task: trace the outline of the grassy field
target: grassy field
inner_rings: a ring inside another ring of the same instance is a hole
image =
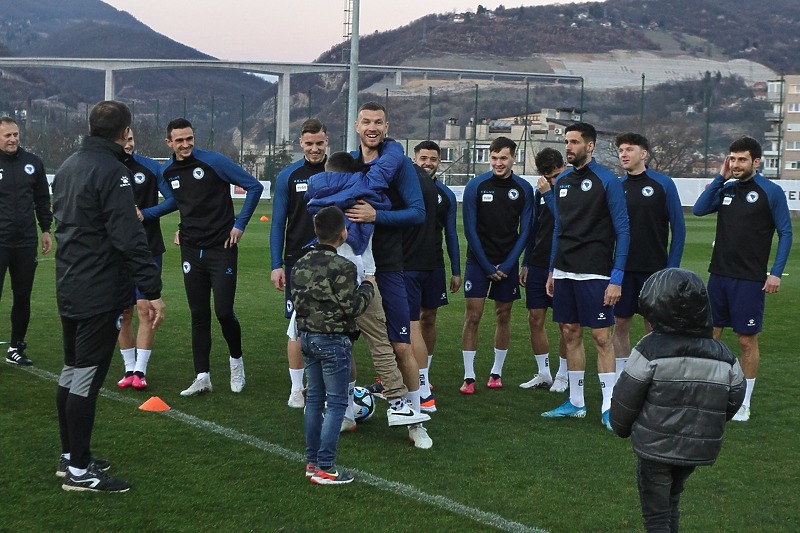
[[[374,418],[340,440],[338,463],[358,475],[355,484],[339,487],[315,487],[304,478],[302,412],[285,406],[289,391],[281,294],[269,282],[268,224],[257,220],[271,211],[266,201],[258,210],[241,244],[237,313],[243,326],[247,385],[242,395],[230,393],[227,354],[217,323],[213,323],[212,394],[182,399],[178,393],[193,381],[188,314],[177,249],[169,245],[163,273],[168,316],[158,335],[148,372],[148,391],[117,390],[115,382],[122,374],[122,359],[116,355],[103,397],[99,401],[93,443],[94,454],[113,461],[112,473],[134,484],[131,492],[113,495],[63,492],[54,472],[60,452],[54,398],[62,358],[59,320],[55,305],[53,255],[41,260],[37,274],[27,352],[37,365],[29,370],[3,364],[0,371],[0,532],[37,531],[494,531],[609,532],[641,530],[635,475],[635,459],[628,442],[609,433],[600,424],[600,391],[595,375],[594,349],[587,343],[587,419],[545,420],[539,414],[563,402],[565,395],[519,389],[535,373],[523,304],[514,307],[511,347],[503,376],[506,388],[491,392],[483,383],[491,368],[492,315],[482,321],[476,367],[480,385],[474,397],[463,397],[457,392],[463,376],[460,343],[464,306],[461,294],[440,312],[439,343],[430,374],[440,410],[427,425],[435,446],[427,452],[413,448],[404,429],[387,428],[383,402]],[[800,279],[794,252],[780,294],[768,297],[761,371],[754,396],[750,423],[729,425],[722,453],[715,466],[697,470],[684,492],[682,532],[761,532],[796,531],[800,523],[798,411],[792,400],[797,373],[797,315]],[[687,217],[688,234],[683,266],[706,275],[716,219]],[[363,343],[355,345],[361,384],[371,383],[375,375]],[[146,413],[136,408],[150,396],[159,396],[173,408],[165,414]],[[9,281],[0,311],[0,339],[8,336]],[[178,218],[171,215],[161,225],[170,242]],[[550,325],[551,344],[555,347],[556,327]]]

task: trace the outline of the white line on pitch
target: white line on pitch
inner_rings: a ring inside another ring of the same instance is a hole
[[[506,519],[501,516],[461,504],[444,496],[430,494],[403,483],[388,480],[365,471],[351,468],[346,468],[356,475],[358,481],[368,484],[380,489],[406,497],[427,505],[432,505],[452,513],[504,531],[526,533],[547,533],[547,531]],[[160,414],[177,420],[195,428],[205,430],[248,445],[293,462],[305,463],[304,455],[245,433],[188,414],[175,409],[171,409]],[[104,388],[100,390],[101,395],[119,402],[139,406],[141,401]],[[21,369],[44,379],[57,382],[58,376],[48,371],[32,367],[25,367]]]

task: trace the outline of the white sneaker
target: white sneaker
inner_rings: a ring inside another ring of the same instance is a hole
[[[287,404],[291,408],[305,408],[305,398],[303,394],[303,389],[297,389],[291,391]]]
[[[750,416],[750,411],[749,407],[743,404],[739,409],[732,419],[734,421],[741,422],[745,422],[749,420]]]
[[[556,375],[552,385],[549,390],[550,392],[563,393],[568,389],[569,385],[567,377],[563,376]]]
[[[416,424],[414,425],[410,425],[408,429],[409,435],[409,440],[414,443],[415,447],[421,449],[429,449],[434,445],[426,430],[421,424]]]
[[[532,389],[545,388],[549,389],[553,383],[552,378],[545,377],[541,374],[537,373],[532,379],[524,383],[520,384],[520,387],[524,389]]]
[[[353,420],[345,417],[342,422],[340,430],[340,433],[346,432],[350,432],[355,431],[357,427],[357,423]]]
[[[212,392],[212,385],[210,380],[210,376],[206,375],[206,376],[202,378],[198,378],[194,380],[190,387],[180,392],[180,396],[186,397],[191,396],[195,396],[204,393],[208,393]]]
[[[395,408],[390,406],[387,410],[388,426],[399,426],[417,424],[428,421],[430,420],[430,416],[424,413],[420,413],[413,410],[410,403],[404,399],[400,399],[400,404]]]
[[[245,375],[242,358],[240,358],[237,363],[231,362],[230,368],[231,372],[230,383],[231,391],[235,393],[240,393],[243,389],[245,385]]]

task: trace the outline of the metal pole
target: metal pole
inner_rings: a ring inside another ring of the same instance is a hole
[[[214,148],[214,138],[215,134],[214,127],[215,102],[215,97],[216,96],[212,95],[211,100],[211,118],[210,135],[210,139],[209,148],[213,150]]]
[[[778,126],[777,159],[776,164],[777,166],[776,179],[781,179],[781,164],[783,148],[782,143],[783,118],[784,116],[783,106],[784,100],[784,91],[785,83],[784,74],[782,71],[781,78],[779,108]]]
[[[347,111],[347,120],[345,125],[346,135],[346,149],[351,152],[357,148],[356,131],[355,133],[354,126],[357,119],[358,97],[359,61],[359,29],[360,7],[360,0],[353,0],[351,45],[349,72],[348,100]]]
[[[529,81],[526,81],[526,92],[525,115],[524,122],[525,126],[524,131],[524,140],[523,163],[523,174],[527,174],[528,147],[529,127],[529,115],[530,117],[529,105],[530,85]]]
[[[476,175],[475,162],[477,158],[477,133],[478,111],[478,96],[479,86],[476,82],[475,87],[475,102],[474,109],[473,132],[473,146],[472,165],[472,174],[473,178]]]
[[[583,117],[584,97],[585,81],[583,77],[581,77],[581,82],[580,103],[579,118],[580,122],[583,122]]]
[[[385,90],[384,105],[386,108],[388,114],[389,104],[389,91],[388,86]]]
[[[642,77],[642,82],[640,100],[640,110],[639,133],[644,135],[644,112],[645,106],[644,102],[645,94],[645,75],[643,72]]]
[[[711,93],[711,78],[710,71],[706,71],[705,77],[706,91],[705,97],[706,111],[705,145],[704,148],[704,176],[708,178],[708,157],[709,143],[710,121]]]
[[[241,131],[240,138],[240,146],[239,163],[241,166],[243,159],[244,132],[245,109],[244,111],[244,93],[241,96],[241,118],[240,133]]]
[[[428,124],[427,135],[426,139],[429,140],[431,139],[431,134],[432,112],[432,106],[433,88],[429,86],[429,91],[428,114]]]

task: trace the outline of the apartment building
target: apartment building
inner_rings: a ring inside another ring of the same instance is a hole
[[[763,176],[773,179],[800,179],[800,75],[785,75],[778,79],[769,81],[767,85],[767,101],[772,104],[772,110],[765,115],[771,126],[770,131],[766,132],[763,159]]]

